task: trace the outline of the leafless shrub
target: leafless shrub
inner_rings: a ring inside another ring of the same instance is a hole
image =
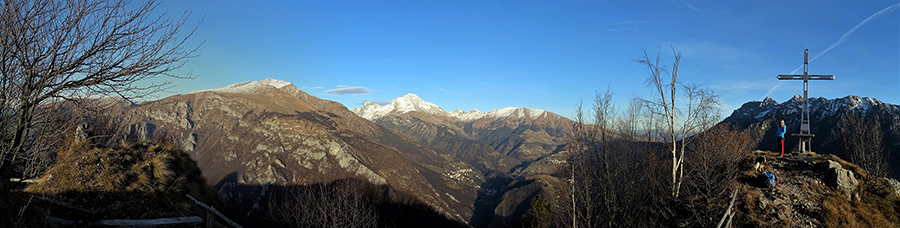
[[[839,134],[842,138],[841,145],[841,151],[851,162],[860,166],[867,172],[869,176],[880,177],[885,177],[889,175],[890,169],[887,153],[885,153],[883,137],[883,133],[879,119],[876,115],[871,115],[865,116],[860,112],[854,112],[846,114],[842,117],[838,124]]]
[[[685,180],[684,193],[686,197],[681,199],[681,206],[684,216],[678,218],[685,224],[690,224],[695,227],[712,227],[716,225],[728,205],[737,180],[741,173],[741,162],[746,158],[751,145],[751,139],[749,133],[722,125],[718,125],[695,137],[694,141],[688,149],[691,157],[686,163],[686,170],[689,177]]]
[[[285,198],[278,202],[270,202],[269,217],[273,220],[278,221],[284,225],[292,227],[379,227],[379,216],[377,207],[372,186],[358,181],[347,181],[343,183],[318,184],[300,188],[290,189]]]
[[[174,20],[164,15],[156,16],[152,12],[158,4],[154,1],[140,2],[136,9],[128,10],[131,1],[124,0],[102,1],[71,1],[38,0],[34,1],[0,1],[0,100],[0,121],[3,127],[0,131],[0,186],[15,172],[13,166],[33,171],[46,164],[40,156],[58,144],[66,132],[79,123],[68,119],[71,109],[65,109],[64,101],[83,109],[84,99],[114,96],[129,100],[141,97],[164,89],[167,83],[138,86],[135,82],[161,75],[177,78],[190,78],[190,76],[178,76],[172,72],[181,67],[186,60],[193,57],[196,49],[184,49],[185,43],[192,33],[181,36],[181,29],[186,21],[186,15]],[[33,172],[25,171],[25,176],[34,176]]]

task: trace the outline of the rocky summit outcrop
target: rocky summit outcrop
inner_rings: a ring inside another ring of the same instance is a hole
[[[475,199],[475,191],[484,179],[480,172],[472,172],[473,167],[451,156],[445,156],[358,116],[339,103],[320,99],[305,93],[292,84],[281,80],[267,79],[234,84],[224,88],[192,92],[146,103],[127,109],[123,115],[129,132],[137,138],[162,137],[169,138],[179,145],[194,159],[211,185],[224,186],[306,185],[348,178],[362,179],[374,184],[385,184],[402,193],[411,195],[450,217],[464,222],[472,215],[471,205]],[[232,196],[255,197],[251,194],[226,194]]]
[[[866,227],[882,227],[900,225],[897,221],[891,221],[898,218],[893,208],[881,206],[900,203],[897,192],[891,183],[897,181],[889,178],[867,176],[864,170],[833,155],[824,156],[813,153],[804,153],[781,157],[777,153],[766,151],[754,151],[751,156],[755,157],[758,165],[745,164],[749,169],[744,173],[739,185],[737,221],[743,221],[740,225],[754,227],[843,227],[857,224]],[[768,185],[763,172],[773,172],[778,179],[778,183],[774,186]]]

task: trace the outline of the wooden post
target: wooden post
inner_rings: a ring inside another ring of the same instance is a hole
[[[206,228],[212,228],[213,226],[213,221],[212,214],[211,212],[207,210],[206,213],[205,224],[206,222]]]

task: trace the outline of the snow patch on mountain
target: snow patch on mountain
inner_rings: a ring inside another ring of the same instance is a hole
[[[268,78],[263,80],[259,83],[261,83],[273,86],[280,89],[281,88],[290,85],[292,85],[292,83],[285,81],[276,79]]]
[[[244,93],[249,94],[258,93],[267,89],[271,88],[280,89],[286,86],[293,85],[292,83],[276,79],[268,78],[261,81],[249,81],[245,82],[237,83],[221,88],[205,90],[192,91],[190,94],[204,92],[236,93]]]
[[[498,109],[487,112],[487,116],[497,119],[502,118],[508,117],[512,114],[516,112],[517,108],[511,107],[505,107],[507,108]]]
[[[356,114],[366,119],[373,120],[393,113],[400,114],[416,111],[435,115],[446,116],[453,118],[461,122],[471,122],[486,117],[494,119],[501,119],[511,117],[521,119],[527,117],[534,119],[541,117],[546,113],[546,110],[509,107],[490,111],[486,113],[480,111],[476,109],[466,112],[459,109],[447,112],[435,104],[425,101],[414,94],[411,93],[394,99],[387,105],[381,106],[371,102],[366,102],[363,107],[351,109]]]
[[[532,119],[534,119],[538,118],[543,115],[546,111],[541,109],[528,109],[530,110],[529,115]]]
[[[450,116],[455,118],[459,121],[466,122],[470,122],[481,118],[485,116],[485,113],[482,112],[476,109],[474,109],[468,112],[464,112],[463,110],[457,109],[449,113]]]

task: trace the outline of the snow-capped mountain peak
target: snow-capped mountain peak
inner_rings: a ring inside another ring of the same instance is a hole
[[[211,91],[211,92],[232,93],[256,93],[264,90],[267,88],[281,89],[287,86],[292,86],[293,84],[286,81],[269,78],[259,81],[249,81],[238,83],[233,84],[225,87],[214,89],[193,91],[189,93],[195,93]],[[296,90],[295,86],[293,90]]]
[[[416,95],[411,93],[409,93],[403,96],[393,99],[389,104],[382,106],[370,101],[364,103],[363,107],[351,109],[351,111],[364,118],[370,120],[382,117],[390,113],[396,113],[401,114],[415,111],[438,115],[449,115],[445,111],[435,104],[425,101]]]
[[[434,114],[442,114],[446,115],[446,112],[444,111],[438,106],[432,103],[425,101],[416,95],[411,93],[409,93],[401,97],[396,98],[390,102],[390,104],[384,107],[391,106],[394,111],[401,113],[405,113],[413,111],[419,111]]]
[[[285,81],[276,79],[268,78],[261,81],[260,82],[260,83],[270,85],[276,87],[274,88],[279,88],[279,89],[289,85],[292,85],[292,83]]]
[[[461,122],[471,122],[485,117],[495,119],[515,118],[520,119],[527,118],[536,119],[544,115],[547,111],[539,109],[534,109],[509,107],[490,111],[485,113],[475,109],[467,112],[459,109],[447,112],[435,104],[426,101],[414,94],[410,93],[400,97],[393,99],[389,104],[382,106],[372,102],[365,102],[363,107],[351,109],[356,114],[366,119],[373,120],[392,113],[402,114],[414,111],[449,117]]]

